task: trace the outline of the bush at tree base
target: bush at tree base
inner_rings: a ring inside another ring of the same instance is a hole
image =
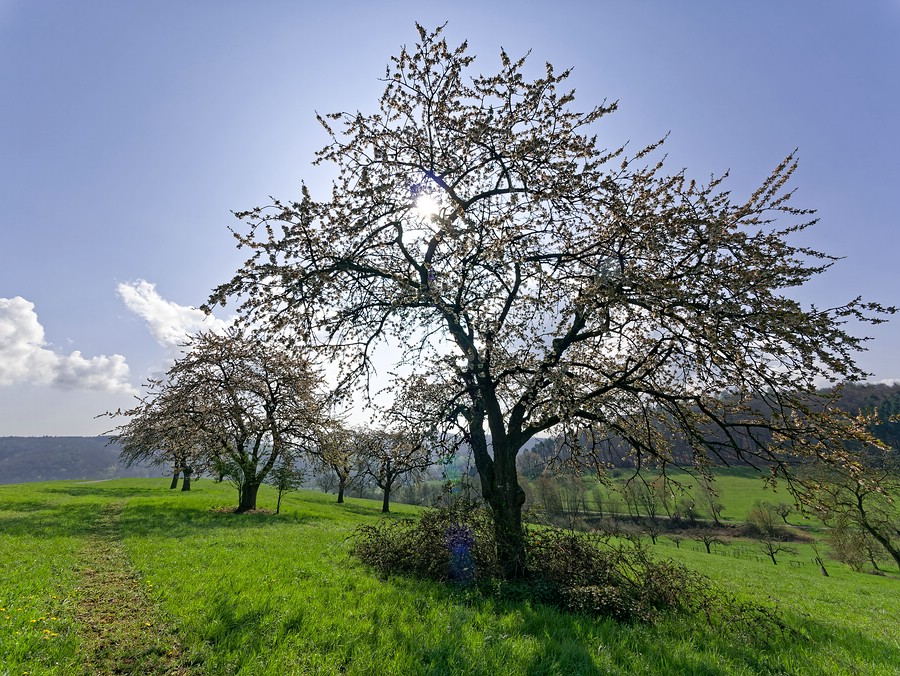
[[[455,584],[480,593],[515,601],[536,602],[568,611],[615,619],[621,622],[653,622],[666,613],[693,613],[723,620],[736,631],[750,630],[751,635],[787,629],[774,609],[740,601],[714,588],[706,577],[672,561],[654,559],[645,545],[635,538],[598,532],[585,533],[553,527],[529,528],[526,533],[527,577],[520,581],[503,581],[494,538],[495,531],[489,513],[468,504],[425,511],[420,519],[387,520],[355,529],[352,553],[384,576],[399,574]]]

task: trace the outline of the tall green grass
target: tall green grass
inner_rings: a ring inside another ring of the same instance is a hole
[[[726,627],[711,626],[702,618],[671,617],[654,626],[622,625],[606,620],[563,614],[539,605],[500,601],[422,581],[399,578],[382,579],[348,556],[348,538],[357,525],[416,513],[416,509],[396,504],[394,515],[381,516],[379,502],[351,499],[339,506],[331,496],[307,492],[286,495],[281,515],[224,513],[215,509],[234,504],[233,488],[201,480],[190,493],[168,492],[166,480],[122,480],[91,484],[55,483],[0,487],[0,606],[28,608],[7,619],[0,613],[0,673],[78,674],[80,644],[77,623],[66,610],[78,602],[79,575],[71,568],[101,506],[111,502],[126,503],[117,529],[131,563],[156,610],[154,621],[166,623],[179,635],[191,672],[213,674],[758,674],[895,674],[900,660],[900,623],[888,621],[900,606],[900,580],[853,573],[838,564],[829,564],[830,578],[823,578],[813,566],[783,566],[660,546],[657,550],[707,574],[724,589],[758,602],[777,603],[793,630],[760,639]],[[30,619],[56,617],[57,636],[50,640]],[[275,493],[266,489],[260,494],[261,507],[274,506]]]

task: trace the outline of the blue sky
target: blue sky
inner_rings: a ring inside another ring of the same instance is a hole
[[[183,333],[204,325],[193,309],[242,262],[227,229],[235,221],[230,212],[268,203],[268,196],[294,198],[303,179],[320,195],[328,183],[329,169],[311,167],[314,151],[327,142],[314,113],[375,108],[386,61],[405,43],[415,42],[414,21],[430,27],[446,22],[450,41],[468,40],[484,71],[495,69],[500,45],[515,56],[531,49],[535,65],[551,60],[557,68],[572,67],[578,102],[584,109],[605,99],[620,101],[620,109],[597,129],[605,145],[646,144],[669,132],[668,165],[701,179],[731,169],[734,196],[747,196],[788,153],[799,147],[800,168],[794,179],[797,205],[817,208],[821,223],[803,237],[821,250],[847,257],[797,297],[829,308],[859,295],[888,304],[900,304],[897,192],[900,180],[900,0],[871,0],[855,3],[822,0],[518,2],[287,2],[59,0],[0,0],[0,435],[75,435],[101,433],[109,423],[95,414],[127,405],[146,377],[166,367]],[[875,338],[858,362],[878,380],[900,378],[900,320],[862,330]]]

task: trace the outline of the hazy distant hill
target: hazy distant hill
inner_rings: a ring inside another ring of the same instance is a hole
[[[80,479],[89,480],[122,477],[149,477],[160,476],[165,472],[163,467],[125,467],[118,459],[120,448],[115,445],[107,445],[108,437],[0,437],[0,484],[69,479]]]

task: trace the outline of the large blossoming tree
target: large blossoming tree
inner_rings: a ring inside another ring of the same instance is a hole
[[[476,75],[467,46],[449,47],[442,31],[419,28],[419,42],[390,60],[376,112],[341,112],[319,118],[332,139],[316,159],[338,169],[330,197],[316,200],[305,187],[298,202],[276,202],[238,215],[250,225],[234,234],[252,256],[232,280],[215,290],[210,305],[238,296],[246,319],[309,341],[341,365],[342,385],[368,387],[373,355],[384,343],[401,352],[408,371],[424,385],[435,425],[459,424],[473,449],[484,498],[493,512],[505,574],[522,576],[525,560],[521,515],[525,495],[517,480],[516,455],[534,435],[572,431],[585,460],[605,444],[628,445],[636,456],[665,464],[675,437],[689,444],[700,467],[717,453],[764,459],[777,471],[790,472],[787,452],[842,458],[843,450],[830,441],[859,432],[814,392],[817,379],[839,380],[863,376],[852,359],[862,340],[844,330],[846,320],[880,321],[885,308],[858,299],[829,309],[803,307],[786,293],[828,268],[834,258],[789,242],[792,234],[810,225],[809,212],[792,207],[786,185],[797,163],[790,155],[748,199],[734,202],[719,178],[703,185],[650,160],[659,143],[636,153],[606,144],[597,125],[616,105],[579,109],[565,83],[569,74],[547,66],[532,78],[529,63],[501,52],[497,73]]]

